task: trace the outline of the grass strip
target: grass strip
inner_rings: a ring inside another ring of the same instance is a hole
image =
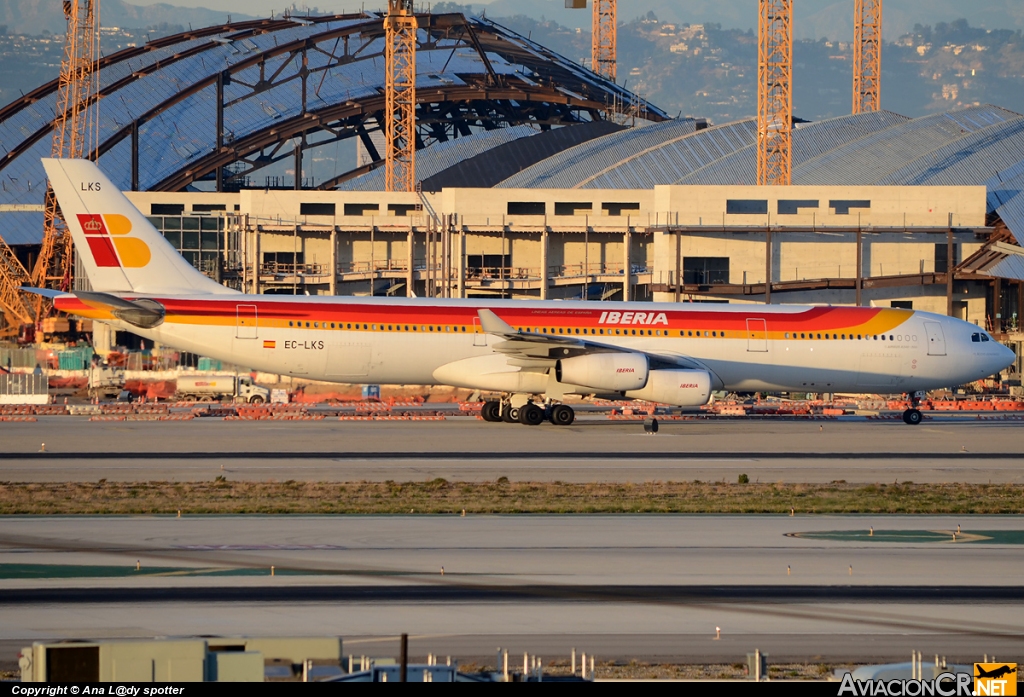
[[[504,477],[488,483],[450,482],[440,478],[426,482],[265,482],[229,481],[220,477],[210,482],[0,483],[0,514],[176,514],[264,514],[461,514],[525,514],[728,513],[773,514],[796,512],[802,514],[856,513],[895,514],[1019,514],[1024,512],[1024,484],[850,484],[842,481],[823,484],[669,482],[619,483],[510,482]]]

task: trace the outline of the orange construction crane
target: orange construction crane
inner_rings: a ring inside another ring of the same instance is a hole
[[[413,11],[412,0],[389,0],[387,16],[384,21],[385,31],[385,71],[386,75],[385,114],[385,185],[387,191],[403,191],[410,192],[415,190],[416,100],[416,44],[418,23]]]
[[[63,0],[63,8],[68,24],[58,92],[51,153],[54,158],[80,158],[94,151],[98,144],[98,86],[99,72],[95,68],[99,54],[98,30],[99,0]],[[59,215],[55,198],[48,187],[44,202],[44,231],[42,247],[32,274],[33,283],[38,286],[54,287],[66,290],[70,288],[72,262],[71,239]]]
[[[880,110],[881,49],[882,45],[882,0],[855,0],[853,59],[853,89],[852,110],[853,114]]]
[[[792,34],[792,0],[759,0],[758,51],[758,120],[757,185],[791,185],[792,151],[792,57],[793,53]]]
[[[99,0],[63,0],[63,9],[68,23],[61,69],[58,81],[58,93],[53,130],[51,156],[61,158],[79,158],[94,151],[98,143],[98,120],[94,112],[98,107],[98,72],[96,68],[99,51],[98,32]],[[41,296],[28,296],[19,289],[24,285],[69,289],[73,259],[70,237],[59,215],[56,200],[48,188],[44,198],[44,226],[41,250],[31,273],[27,271],[4,241],[0,238],[0,305],[7,325],[0,335],[9,335],[17,331],[18,325],[34,323],[42,318],[51,308]]]
[[[592,23],[592,71],[615,83],[617,72],[617,0],[592,0],[593,4]]]

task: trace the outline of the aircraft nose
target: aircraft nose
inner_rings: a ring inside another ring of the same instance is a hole
[[[994,361],[994,363],[998,364],[993,371],[993,373],[997,372],[1013,364],[1016,360],[1016,355],[1012,349],[1004,345],[1000,345],[1000,349],[998,357]]]

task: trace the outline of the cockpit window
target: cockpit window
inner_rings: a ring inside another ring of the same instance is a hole
[[[990,341],[990,337],[986,334],[982,333],[984,334],[981,334],[981,341],[984,342],[988,342]]]
[[[978,333],[973,333],[971,336],[971,340],[976,343],[981,342],[981,335]]]

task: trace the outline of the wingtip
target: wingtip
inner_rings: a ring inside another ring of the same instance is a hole
[[[478,313],[481,324],[481,328],[488,333],[501,335],[516,334],[519,332],[499,317],[491,310],[484,308],[479,308]]]

